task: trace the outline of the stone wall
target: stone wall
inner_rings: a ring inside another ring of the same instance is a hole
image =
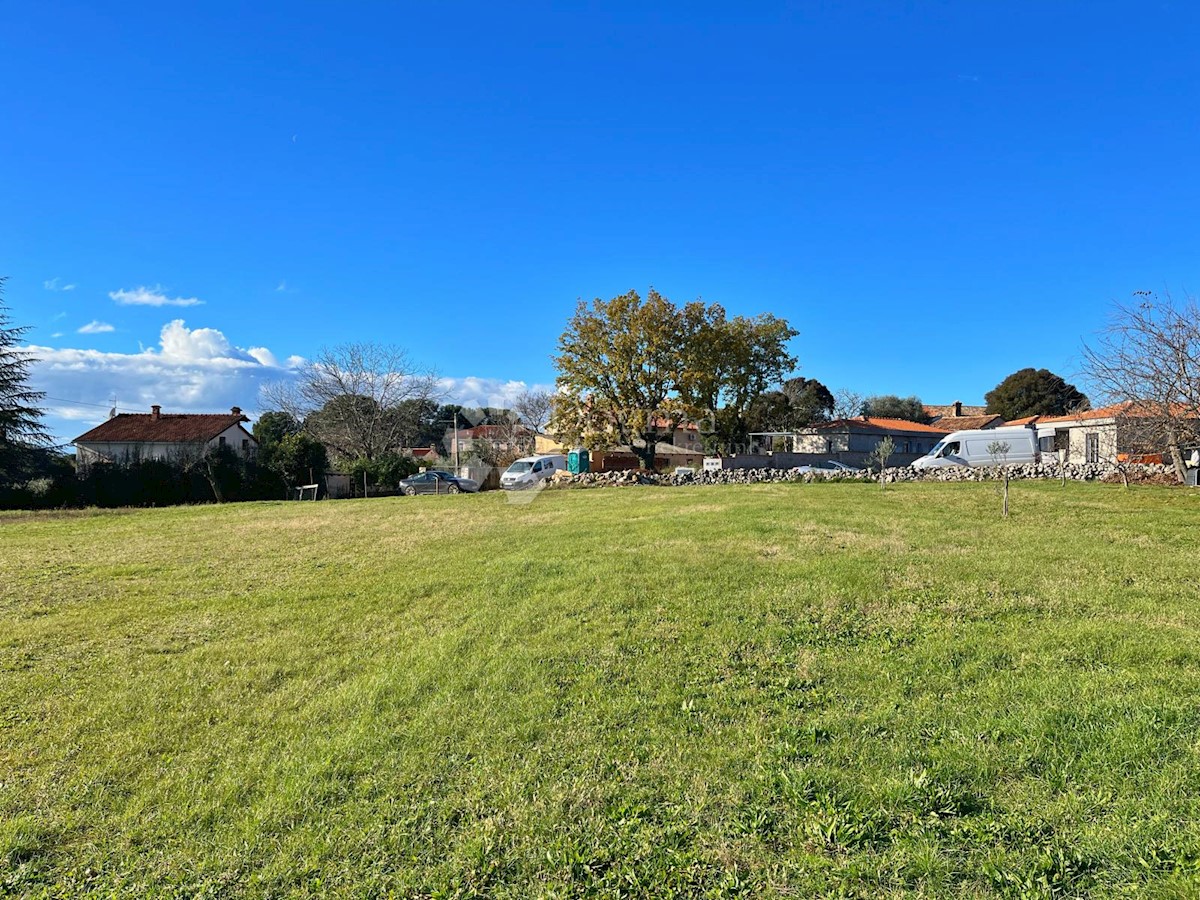
[[[665,486],[830,481],[879,481],[879,473],[855,475],[834,475],[771,467],[734,468],[680,475],[662,473],[628,472],[585,473],[581,475],[557,474],[550,486],[557,488],[578,488],[635,485]],[[919,470],[908,466],[885,469],[883,476],[887,483],[922,481],[953,482],[998,480],[1003,474],[999,467],[947,467]],[[1102,464],[1067,464],[1065,471],[1067,480],[1117,482],[1123,481],[1122,472],[1114,466]],[[1125,466],[1125,475],[1131,483],[1176,484],[1173,467],[1163,465]],[[1059,479],[1063,474],[1055,463],[1007,466],[1010,479]]]

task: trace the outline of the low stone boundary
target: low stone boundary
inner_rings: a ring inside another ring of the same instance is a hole
[[[879,481],[879,473],[850,474],[813,472],[796,469],[755,468],[700,471],[693,474],[655,473],[643,471],[624,471],[580,474],[558,473],[548,486],[561,489],[643,485],[648,486],[670,486],[829,481]],[[1165,465],[1129,465],[1122,470],[1107,464],[1068,464],[1062,469],[1056,464],[1008,465],[1008,476],[1013,480],[1062,478],[1064,471],[1067,480],[1118,483],[1127,478],[1130,483],[1161,484],[1177,484],[1173,468]],[[966,467],[956,466],[921,470],[908,467],[889,468],[882,473],[887,483],[924,481],[951,482],[1000,480],[1004,472],[1001,467]]]

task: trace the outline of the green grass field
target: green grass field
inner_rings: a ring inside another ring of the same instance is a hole
[[[0,516],[0,894],[65,896],[618,897],[1007,896],[1200,896],[1200,495],[1179,489],[1016,483],[1008,521],[992,484],[827,484],[548,492],[527,506],[493,495]]]

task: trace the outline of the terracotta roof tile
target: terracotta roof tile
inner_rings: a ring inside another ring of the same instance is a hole
[[[119,414],[74,439],[73,443],[140,443],[196,443],[211,440],[230,427],[251,420],[240,412],[217,414],[162,414],[158,416],[151,414]]]
[[[1152,417],[1160,414],[1161,405],[1150,402],[1125,401],[1096,409],[1060,416],[1038,418],[1038,424],[1082,422],[1123,416],[1134,417]],[[1191,410],[1184,404],[1171,404],[1171,413],[1175,416],[1185,416],[1196,415],[1199,411]]]
[[[907,420],[872,416],[870,417],[859,416],[845,419],[835,420],[825,423],[821,423],[812,427],[821,430],[837,430],[851,426],[879,432],[891,432],[891,431],[942,435],[949,434],[948,430],[935,425],[928,425]]]

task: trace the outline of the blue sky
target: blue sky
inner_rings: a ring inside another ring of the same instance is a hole
[[[523,384],[552,384],[551,353],[576,300],[654,286],[678,303],[700,297],[738,313],[775,312],[802,331],[794,343],[803,375],[862,392],[917,393],[929,402],[977,401],[1007,373],[1028,365],[1074,374],[1081,342],[1103,325],[1110,302],[1145,288],[1184,292],[1195,283],[1200,217],[1195,39],[1200,13],[1193,3],[753,3],[91,4],[44,2],[0,6],[0,273],[10,275],[6,299],[44,361],[36,370],[60,437],[69,438],[103,414],[112,396],[126,409],[256,408],[257,384],[287,376],[288,360],[346,340],[394,341],[447,378],[447,389],[465,401],[504,400]]]

